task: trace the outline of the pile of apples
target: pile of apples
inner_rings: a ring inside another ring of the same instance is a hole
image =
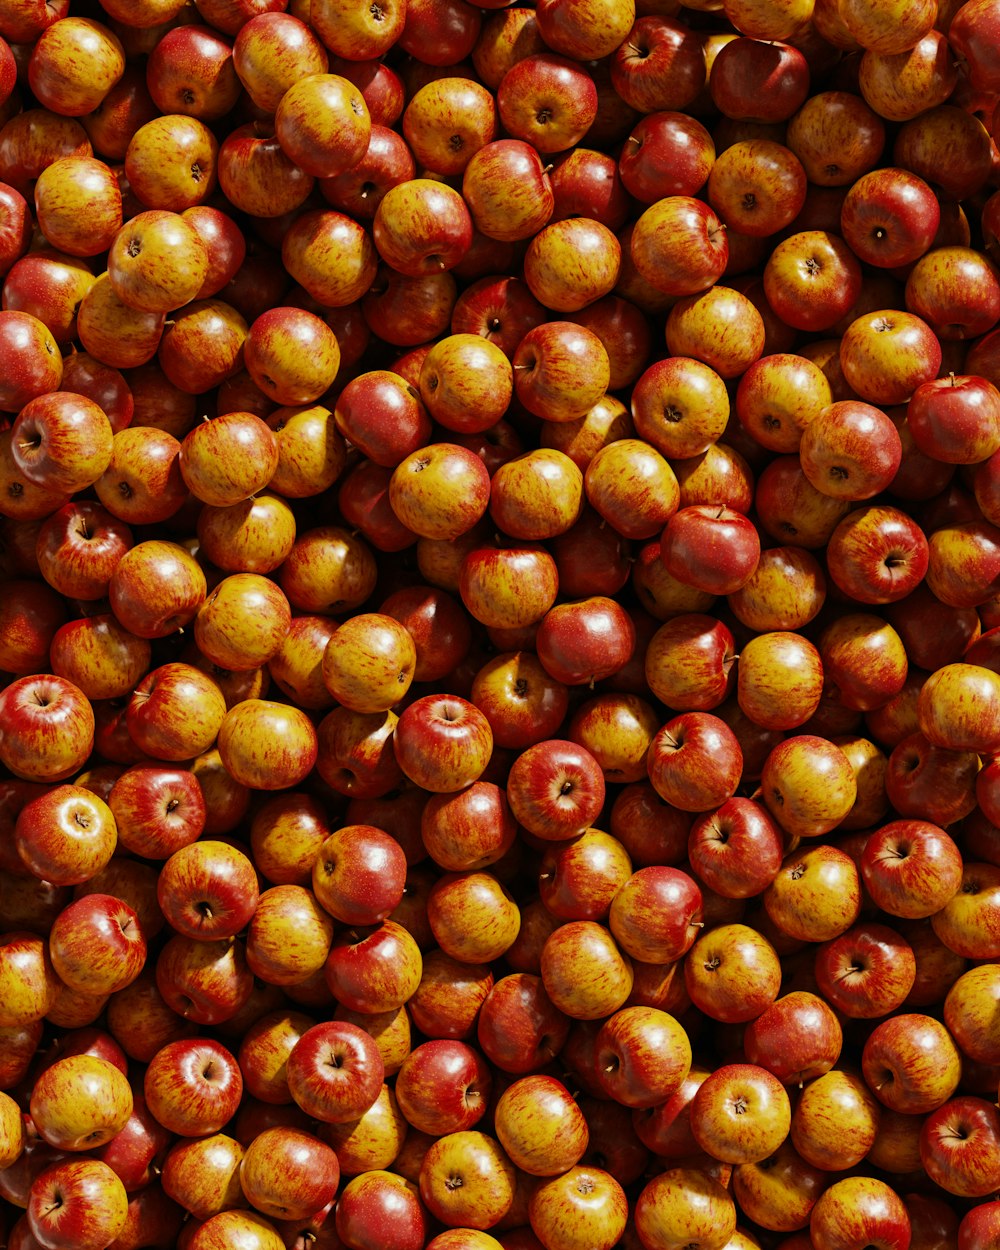
[[[0,1242],[14,1250],[1000,1250],[1000,153],[1000,0],[448,0],[0,0]]]

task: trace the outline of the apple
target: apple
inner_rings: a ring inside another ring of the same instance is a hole
[[[644,113],[651,113],[663,110],[683,110],[694,101],[705,83],[706,67],[700,34],[671,16],[652,14],[638,17],[625,41],[620,44],[613,57],[611,79],[613,88],[631,108]]]
[[[255,1212],[230,1210],[217,1213],[195,1228],[185,1250],[220,1250],[240,1242],[257,1250],[278,1250],[284,1243],[277,1233],[274,1224]]]
[[[584,483],[587,501],[616,532],[628,539],[652,538],[674,515],[680,502],[680,490],[674,471],[662,453],[646,439],[624,437],[599,448],[586,465]]]
[[[121,1070],[105,1059],[81,1053],[59,1059],[39,1075],[32,1089],[30,1101],[30,1114],[36,1130],[49,1145],[61,1150],[82,1151],[100,1146],[114,1138],[126,1125],[133,1111],[132,1091]]]
[[[200,1137],[217,1132],[234,1114],[242,1096],[243,1080],[236,1060],[227,1048],[212,1039],[188,1039],[169,1042],[158,1050],[147,1067],[143,1083],[146,1104],[159,1123],[169,1131],[184,1137]]]
[[[516,1075],[524,1075],[539,1070],[562,1049],[570,1029],[570,1019],[555,1006],[545,990],[540,975],[516,972],[498,979],[482,1006],[477,1024],[477,1040],[489,1060],[503,1071]]]
[[[331,834],[320,847],[312,868],[312,886],[318,902],[339,922],[351,925],[369,925],[379,923],[393,911],[403,896],[406,868],[405,855],[395,839],[381,830],[368,825],[347,825]]]
[[[429,1220],[415,1183],[391,1172],[372,1170],[352,1179],[343,1189],[336,1207],[335,1224],[338,1239],[350,1250],[377,1250],[386,1236],[392,1237],[392,1244],[400,1250],[423,1250],[426,1242]]]
[[[607,1170],[588,1165],[577,1165],[557,1177],[545,1180],[534,1189],[528,1201],[528,1214],[531,1226],[543,1245],[554,1242],[564,1229],[580,1230],[576,1234],[582,1243],[593,1246],[597,1250],[608,1250],[618,1242],[627,1225],[628,1203],[620,1183]]]
[[[902,1250],[910,1244],[911,1230],[910,1220],[903,1202],[892,1188],[884,1182],[870,1177],[860,1176],[843,1179],[834,1183],[819,1197],[809,1217],[809,1234],[814,1245],[821,1250],[831,1250],[835,1245],[853,1244],[881,1244],[887,1250]]]
[[[407,929],[390,918],[370,930],[348,930],[334,941],[324,968],[327,983],[336,1000],[345,1008],[365,1014],[393,1011],[409,1000],[421,980],[422,959],[418,945]]]
[[[949,1033],[936,1019],[919,1013],[894,1015],[877,1026],[869,1035],[862,1054],[862,1068],[866,1082],[880,1101],[891,1110],[907,1114],[924,1114],[945,1104],[957,1088],[960,1071],[959,1054]]]
[[[932,327],[920,317],[891,309],[881,309],[861,316],[852,321],[841,340],[841,365],[846,382],[862,399],[874,404],[890,405],[907,401],[917,388],[933,380],[940,370],[940,344]]]
[[[159,760],[178,761],[190,759],[213,746],[226,714],[225,699],[215,680],[190,665],[177,663],[165,665],[146,674],[132,693],[126,712],[126,723],[133,742],[146,755]]]
[[[962,859],[957,847],[946,831],[926,820],[892,821],[874,832],[866,844],[861,862],[865,888],[877,906],[891,915],[917,919],[932,915],[946,905],[960,888],[962,880]]]
[[[128,1199],[124,1186],[111,1167],[97,1159],[81,1158],[55,1163],[40,1173],[32,1183],[26,1213],[28,1228],[37,1245],[49,1248],[76,1245],[82,1250],[97,1250],[116,1239],[126,1224]]]
[[[722,1185],[707,1173],[693,1168],[680,1166],[666,1169],[647,1183],[636,1200],[634,1211],[636,1228],[642,1245],[658,1247],[682,1246],[694,1238],[697,1244],[726,1246],[736,1227],[736,1210],[732,1199]]]
[[[239,1167],[245,1152],[239,1142],[224,1134],[218,1133],[207,1137],[181,1140],[172,1145],[163,1162],[161,1181],[164,1192],[198,1220],[207,1220],[224,1210],[233,1208],[240,1204],[242,1197],[239,1181]]]
[[[649,779],[662,799],[684,811],[705,812],[720,806],[734,795],[742,769],[742,753],[731,729],[717,717],[702,712],[688,712],[670,721],[659,730],[650,747],[647,762]]]
[[[488,1067],[480,1054],[468,1044],[453,1039],[434,1039],[415,1047],[404,1060],[396,1081],[396,1098],[401,1112],[410,1126],[418,1131],[438,1137],[471,1129],[486,1114],[492,1082]]]
[[[632,987],[633,975],[631,961],[619,948],[609,930],[593,921],[572,921],[554,931],[545,943],[541,956],[541,976],[546,992],[559,1010],[575,1019],[588,1020],[599,1019],[611,1014],[623,1005]],[[581,966],[587,966],[587,977],[580,977]]]
[[[767,938],[745,925],[738,923],[725,923],[699,937],[689,949],[684,966],[685,983],[692,1003],[711,1018],[724,1023],[740,1023],[753,1020],[776,1000],[780,986],[780,963],[776,952]]]
[[[410,704],[401,715],[394,733],[393,746],[397,762],[410,780],[437,794],[459,791],[479,778],[487,765],[493,744],[489,722],[474,705],[458,697],[428,695]]]
[[[246,959],[252,973],[273,985],[294,986],[321,972],[330,950],[334,924],[310,890],[296,884],[283,884],[264,890],[258,898],[246,935]],[[297,941],[290,940],[293,932]]]
[[[407,529],[423,538],[436,539],[456,539],[468,533],[485,514],[489,498],[489,475],[481,459],[458,443],[427,444],[406,456],[394,467],[389,487],[389,502],[396,517]]]
[[[514,1081],[503,1093],[497,1103],[495,1114],[496,1135],[511,1162],[522,1171],[534,1176],[561,1175],[575,1165],[586,1150],[589,1140],[589,1127],[582,1111],[563,1084],[549,1075],[532,1075]]]
[[[991,1021],[994,1014],[997,991],[994,973],[995,965],[985,964],[970,969],[958,977],[948,990],[944,1005],[944,1017],[948,1030],[957,1042],[963,1054],[976,1062],[992,1064],[996,1048],[993,1042]]]
[[[142,970],[146,959],[146,940],[136,914],[128,904],[108,894],[90,893],[68,905],[57,917],[49,934],[49,951],[56,974],[70,990],[95,996],[111,994],[132,983]]]
[[[590,330],[571,321],[549,320],[530,329],[519,342],[513,356],[514,390],[517,399],[531,412],[545,420],[558,422],[575,420],[583,416],[604,396],[610,382],[610,357],[600,338]]]
[[[512,138],[528,143],[540,154],[560,152],[572,147],[582,138],[596,118],[598,110],[598,95],[593,81],[574,60],[547,52],[538,52],[517,60],[506,70],[497,87],[497,105],[501,124]]]

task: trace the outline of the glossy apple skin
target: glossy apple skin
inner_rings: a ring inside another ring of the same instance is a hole
[[[58,1060],[39,1077],[32,1090],[30,1108],[32,1119],[39,1133],[49,1145],[62,1150],[78,1151],[110,1141],[127,1124],[133,1108],[132,1092],[122,1072],[107,1060],[89,1055],[77,1055]]]
[[[932,915],[947,904],[961,885],[962,861],[957,847],[947,832],[928,822],[911,820],[891,823],[876,831],[866,845],[861,864],[866,889],[880,908],[890,914],[914,919]]]
[[[502,1146],[515,1166],[534,1176],[558,1175],[575,1165],[586,1150],[589,1140],[589,1127],[582,1111],[562,1083],[549,1076],[534,1075],[513,1082],[501,1096],[495,1114],[496,1134]]]
[[[957,1088],[960,1066],[957,1048],[944,1026],[929,1016],[914,1013],[894,1016],[878,1025],[869,1036],[862,1055],[862,1068],[867,1082],[881,1102],[892,1110],[907,1114],[922,1114],[943,1105]]]
[[[243,1079],[235,1059],[227,1048],[210,1039],[192,1039],[172,1042],[161,1048],[151,1061],[144,1079],[144,1093],[148,1107],[162,1125],[170,1131],[186,1137],[197,1137],[217,1132],[234,1114],[242,1096]]]
[[[699,937],[685,957],[685,981],[692,1003],[714,1019],[728,1023],[749,1021],[760,1015],[777,998],[780,985],[780,964],[774,948],[766,938],[744,924],[728,923]]]
[[[482,774],[492,752],[492,732],[485,717],[474,705],[458,697],[431,696],[424,697],[409,705],[401,715],[394,735],[393,746],[397,761],[410,780],[437,793],[449,793],[463,789]]]
[[[374,1170],[352,1179],[343,1189],[336,1210],[336,1229],[341,1241],[360,1250],[378,1250],[388,1234],[397,1250],[423,1250],[427,1238],[429,1219],[415,1184],[394,1173]]]
[[[640,1193],[635,1206],[635,1219],[642,1243],[652,1245],[683,1245],[682,1237],[728,1239],[736,1228],[736,1209],[726,1190],[706,1172],[680,1166],[668,1169],[652,1179]]]
[[[794,991],[778,999],[748,1026],[745,1036],[744,1049],[750,1062],[766,1068],[785,1084],[798,1083],[829,1071],[838,1060],[843,1040],[842,1028],[836,1015],[824,1000],[809,992]]]
[[[110,895],[95,893],[89,894],[69,905],[57,918],[49,935],[50,952],[57,975],[70,989],[94,995],[109,994],[124,988],[140,974],[146,958],[146,942],[137,917],[131,907]]]
[[[850,1237],[858,1245],[872,1243],[890,1250],[904,1250],[910,1243],[911,1229],[909,1217],[902,1201],[892,1188],[883,1182],[869,1177],[854,1177],[836,1182],[822,1195],[810,1214],[809,1227],[813,1245],[820,1250],[832,1250],[836,1246],[845,1244],[844,1237]]]
[[[670,963],[683,957],[698,937],[702,919],[702,893],[695,881],[682,870],[664,866],[653,865],[638,869],[612,900],[609,917],[610,928],[620,946],[631,957],[647,963]]]
[[[998,989],[995,965],[987,964],[970,969],[959,977],[949,989],[944,1006],[944,1018],[949,1031],[958,1043],[963,1053],[976,1062],[993,1064],[997,1061],[993,1057],[998,1048],[995,1044],[992,1024],[997,1012]]]
[[[96,1246],[107,1238],[115,1239],[124,1227],[127,1216],[128,1197],[120,1180],[108,1165],[96,1159],[76,1159],[52,1164],[33,1181],[27,1206],[27,1224],[36,1245],[47,1247],[66,1244],[69,1238],[77,1245]]]

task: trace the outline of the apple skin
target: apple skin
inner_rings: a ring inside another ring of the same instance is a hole
[[[316,761],[318,748],[316,731],[304,712],[288,705],[267,700],[251,699],[238,704],[227,713],[219,730],[218,749],[226,768],[238,783],[258,789],[275,790],[295,787],[307,776]]]
[[[0,694],[0,719],[5,727],[0,743],[0,761],[17,776],[30,780],[52,782],[62,781],[80,769],[93,747],[94,714],[89,701],[73,683],[54,675],[24,676],[6,686]]]
[[[749,1025],[744,1036],[744,1050],[749,1061],[770,1071],[785,1084],[801,1083],[829,1071],[839,1058],[843,1037],[840,1022],[829,1005],[820,997],[805,991],[793,991],[778,999]]]
[[[351,1179],[340,1194],[335,1217],[337,1234],[343,1244],[355,1250],[376,1250],[384,1244],[387,1236],[398,1250],[423,1250],[428,1236],[429,1217],[419,1196],[416,1184],[390,1172],[374,1170]]]
[[[1000,1202],[993,1201],[980,1204],[969,1210],[963,1217],[958,1229],[958,1250],[972,1250],[980,1246],[988,1250],[994,1250],[1000,1231]]]
[[[917,388],[935,379],[941,367],[941,345],[933,329],[920,317],[893,309],[882,309],[854,318],[842,337],[840,351],[841,366],[846,382],[862,399],[874,404],[890,405],[906,402]]]
[[[932,924],[937,935],[948,947],[967,959],[994,959],[999,945],[997,934],[997,910],[1000,899],[1000,867],[989,863],[978,864],[966,860],[962,874],[962,883],[954,896],[932,919]]]
[[[598,110],[597,89],[590,74],[581,72],[581,66],[573,60],[544,50],[516,61],[507,69],[497,88],[497,105],[502,126],[512,138],[528,143],[542,155],[564,151],[576,145],[595,120]]]
[[[473,227],[469,211],[458,192],[443,184],[427,179],[418,178],[388,189],[376,210],[372,229],[375,245],[384,261],[403,276],[418,277],[454,268],[471,245]]]
[[[660,865],[652,865],[640,869],[631,876],[612,901],[609,916],[609,924],[617,942],[630,957],[646,963],[671,963],[682,958],[695,941],[702,926],[702,893],[695,881],[682,870]]]
[[[685,983],[692,1003],[712,1019],[725,1023],[743,1023],[754,1019],[776,1000],[780,987],[780,963],[774,948],[766,938],[747,926],[739,923],[727,923],[699,937],[687,954],[684,965]]]
[[[417,1027],[427,1038],[467,1040],[474,1032],[479,1011],[494,985],[493,971],[486,965],[471,965],[455,959],[440,950],[428,952],[424,958],[421,982],[406,1008]]]
[[[257,907],[258,887],[256,871],[248,858],[234,847],[222,842],[207,840],[175,851],[161,869],[157,883],[157,899],[165,917],[173,929],[189,937],[206,940],[232,937],[245,928]]]
[[[128,904],[107,894],[91,893],[73,902],[59,914],[49,934],[50,955],[57,975],[71,990],[92,995],[111,994],[132,983],[141,971],[146,959],[146,941],[136,914]]]
[[[962,881],[962,858],[957,846],[947,832],[927,821],[908,820],[891,822],[875,831],[866,844],[860,863],[866,889],[878,907],[892,915],[915,919],[930,916],[945,906],[959,889]]]
[[[287,986],[299,984],[320,973],[329,954],[333,931],[333,921],[309,889],[295,884],[284,884],[262,891],[247,931],[246,956],[251,972],[269,984]]]
[[[539,622],[535,643],[538,658],[550,676],[566,685],[591,685],[618,672],[631,658],[635,644],[635,630],[628,613],[614,600],[600,595],[556,605]]]
[[[80,1151],[103,1145],[124,1128],[133,1111],[132,1093],[124,1074],[106,1059],[84,1054],[57,1060],[39,1076],[32,1089],[29,1110],[37,1132],[51,1146],[59,1150]]]
[[[152,859],[166,859],[181,847],[197,840],[205,826],[206,814],[205,800],[196,778],[187,770],[156,766],[137,765],[127,770],[117,779],[107,800],[115,819],[119,843],[130,852]]]
[[[1000,696],[1000,686],[995,685],[998,674],[974,664],[958,663],[945,666],[932,673],[922,688],[918,701],[918,721],[922,733],[933,745],[957,751],[973,751],[982,755],[992,755],[1000,743],[994,744],[992,724],[994,699]]]
[[[340,1180],[340,1168],[335,1153],[328,1145],[312,1134],[288,1127],[275,1127],[263,1131],[249,1144],[240,1167],[240,1183],[244,1193],[254,1207],[271,1219],[307,1219],[332,1201]]]
[[[1000,1120],[994,1104],[979,1098],[955,1098],[931,1112],[920,1131],[920,1160],[931,1179],[948,1193],[965,1198],[985,1198],[994,1192],[996,1176],[1000,1170]]]
[[[477,1041],[490,1062],[503,1071],[519,1076],[540,1070],[561,1051],[570,1029],[570,1019],[555,1007],[545,990],[539,975],[517,972],[499,979],[484,1002],[477,1024]]]
[[[227,1048],[212,1039],[191,1039],[171,1042],[161,1048],[150,1061],[143,1081],[143,1090],[147,1105],[159,1123],[169,1131],[184,1137],[199,1137],[218,1132],[234,1115],[242,1096],[243,1080],[236,1060]]]
[[[585,327],[569,321],[552,320],[533,327],[522,338],[513,355],[514,387],[517,398],[531,412],[544,419],[559,422],[575,420],[585,415],[606,393],[610,379],[610,358],[599,337]]]
[[[232,1246],[241,1244],[256,1250],[280,1250],[284,1243],[271,1221],[253,1211],[231,1210],[218,1213],[199,1225],[190,1224],[194,1230],[185,1246],[185,1250],[227,1250]]]
[[[447,871],[462,871],[487,867],[503,857],[514,843],[517,827],[504,790],[488,782],[479,781],[455,795],[436,795],[424,806],[421,817],[421,841],[433,860]]]
[[[404,927],[388,918],[372,930],[348,931],[334,940],[325,967],[325,975],[331,991],[339,1003],[349,1010],[370,1014],[392,1011],[403,1005],[412,995],[419,984],[422,970],[422,957],[416,941]]]
[[[651,1007],[631,1006],[618,1011],[603,1024],[595,1042],[595,1061],[598,1081],[607,1095],[623,1105],[633,1108],[656,1106],[670,1098],[687,1076],[691,1066],[691,1046],[684,1029],[669,1013]]]
[[[786,857],[781,869],[764,894],[763,901],[767,913],[782,932],[795,939],[806,941],[829,941],[845,932],[858,917],[861,904],[861,889],[858,871],[852,860],[842,850],[823,844],[799,849]]]
[[[23,867],[41,880],[46,880],[55,885],[77,885],[92,878],[109,863],[116,846],[115,820],[109,806],[96,795],[77,785],[62,785],[49,788],[25,804],[18,815],[14,830],[14,842]]]
[[[128,1196],[120,1180],[108,1165],[96,1159],[73,1159],[57,1163],[45,1169],[32,1183],[26,1214],[28,1227],[36,1244],[51,1250],[71,1244],[83,1250],[94,1250],[115,1240],[124,1227],[127,1216]]]
[[[728,897],[751,897],[762,892],[778,874],[783,856],[783,838],[778,828],[761,805],[750,799],[731,797],[714,812],[695,821],[689,834],[688,853],[693,871],[709,888]]]
[[[333,833],[323,842],[312,868],[312,885],[318,901],[336,920],[349,925],[372,925],[381,922],[397,907],[403,896],[406,871],[406,857],[397,841],[383,831],[367,825],[347,825]]]
[[[474,705],[459,697],[429,695],[411,703],[401,715],[393,736],[393,747],[398,764],[411,781],[436,793],[450,793],[463,789],[480,777],[488,762],[493,748],[492,732],[485,717]]]
[[[814,969],[817,984],[831,1006],[849,1018],[873,1019],[884,1017],[904,1004],[913,986],[916,973],[915,956],[908,943],[894,930],[882,924],[862,923],[818,948]]]
[[[546,992],[559,1010],[575,1019],[596,1020],[611,1014],[623,1005],[632,989],[633,975],[631,961],[618,947],[609,930],[593,921],[572,921],[560,927],[546,941],[541,954],[541,976]],[[581,967],[587,967],[587,976],[581,977]]]
[[[670,16],[651,15],[639,17],[612,58],[611,79],[615,91],[631,108],[646,114],[662,110],[687,110],[705,84],[706,68],[701,35]]]
[[[866,1082],[881,1102],[891,1110],[906,1114],[924,1114],[944,1104],[956,1090],[960,1077],[960,1056],[952,1038],[942,1024],[931,1017],[917,1013],[893,1016],[876,1026],[865,1044],[862,1056],[862,1067]]]
[[[648,644],[644,663],[646,680],[652,693],[666,705],[680,711],[711,711],[722,703],[735,683],[736,675],[734,670],[735,646],[732,632],[724,622],[700,612],[684,612],[663,624]]]
[[[734,1063],[721,1066],[700,1085],[692,1101],[690,1113],[691,1130],[700,1147],[716,1159],[734,1164],[759,1162],[771,1156],[787,1137],[791,1118],[791,1108],[788,1095],[782,1083],[768,1071],[752,1064]]]
[[[830,1250],[847,1245],[877,1244],[887,1250],[906,1250],[910,1243],[911,1233],[910,1220],[902,1201],[892,1188],[880,1180],[868,1177],[850,1177],[836,1182],[819,1198],[810,1215],[809,1232],[815,1250]]]
[[[161,1180],[164,1192],[198,1220],[207,1220],[224,1210],[240,1206],[243,1198],[239,1183],[239,1167],[245,1151],[236,1139],[220,1133],[206,1137],[182,1140],[172,1145],[163,1162]]]
[[[549,1176],[560,1175],[576,1164],[586,1151],[590,1136],[588,1123],[582,1110],[562,1083],[551,1076],[538,1074],[515,1080],[501,1095],[494,1112],[496,1134],[507,1155],[517,1168],[533,1176]]]
[[[661,798],[684,811],[706,812],[722,805],[735,794],[742,770],[742,752],[732,730],[719,718],[706,713],[689,712],[673,719],[660,729],[650,746],[647,761],[649,779]],[[711,758],[710,778],[704,767]]]
[[[947,1028],[958,1044],[963,1054],[976,1063],[994,1064],[1000,1061],[996,1057],[1000,1049],[996,1044],[995,1021],[1000,987],[997,980],[995,964],[985,964],[970,969],[957,978],[948,991],[944,1004],[944,1017]]]
[[[726,1245],[736,1228],[736,1209],[727,1191],[706,1172],[681,1166],[667,1169],[648,1182],[637,1198],[634,1213],[637,1231],[644,1246],[667,1247],[682,1246],[695,1237],[695,1243]]]
[[[474,1047],[454,1039],[437,1039],[423,1043],[412,1050],[403,1063],[396,1080],[396,1095],[399,1108],[409,1125],[416,1130],[437,1137],[470,1129],[482,1119],[489,1104],[492,1080],[488,1065]]]
[[[211,677],[190,665],[175,663],[161,666],[146,675],[134,689],[126,710],[126,722],[129,734],[137,748],[151,758],[173,762],[191,759],[213,746],[226,714],[225,699],[217,684]]]

